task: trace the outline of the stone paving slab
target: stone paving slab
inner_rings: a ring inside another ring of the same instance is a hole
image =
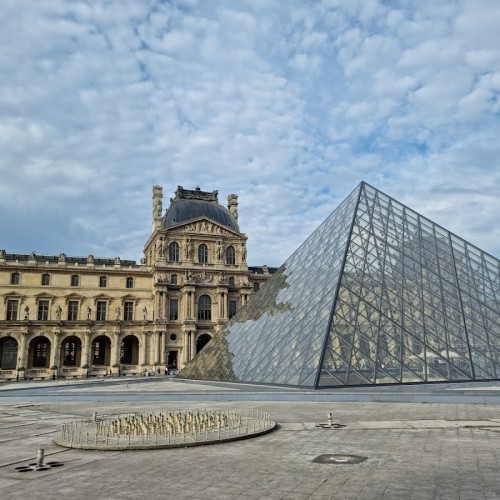
[[[204,402],[155,402],[138,399],[145,392],[140,388],[136,402],[86,401],[83,393],[81,401],[68,403],[63,400],[32,405],[4,403],[0,407],[0,427],[12,440],[0,446],[0,498],[4,500],[33,498],[39,500],[59,498],[112,500],[133,499],[269,499],[392,499],[396,500],[439,499],[500,499],[500,406],[492,404],[335,403],[331,402],[240,401],[212,402],[208,390]],[[211,406],[235,409],[253,408],[270,412],[272,418],[280,424],[280,429],[268,435],[249,440],[190,449],[107,452],[99,452],[65,449],[55,446],[50,438],[58,432],[61,423],[90,416],[94,410],[101,414],[113,414],[150,409],[167,410],[190,408],[197,409]],[[39,447],[45,447],[47,460],[62,461],[65,466],[45,472],[17,473],[14,468],[34,460]],[[317,464],[312,460],[322,454],[349,454],[367,456],[367,461],[354,465]],[[324,421],[331,411],[335,421],[346,425],[340,429],[322,429],[315,426]],[[11,418],[17,415],[23,426]]]

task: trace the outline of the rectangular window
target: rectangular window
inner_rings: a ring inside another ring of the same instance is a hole
[[[7,299],[7,304],[6,319],[12,321],[16,321],[18,318],[18,300],[13,300],[9,299],[8,301]]]
[[[124,305],[124,321],[132,321],[133,319],[134,302],[125,302]]]
[[[178,312],[178,300],[176,299],[170,299],[169,302],[169,320],[175,321],[179,319]]]
[[[236,309],[237,303],[235,300],[229,300],[228,303],[228,315],[229,319],[233,317],[236,313]]]
[[[106,310],[107,302],[105,301],[98,301],[97,303],[97,307],[96,320],[99,321],[105,321],[106,319]]]
[[[20,274],[17,272],[15,272],[11,274],[11,282],[10,280],[11,285],[19,285],[20,279]]]
[[[126,288],[133,288],[134,286],[134,281],[133,277],[127,277],[126,280]]]
[[[79,285],[79,276],[77,275],[72,275],[71,278],[71,286],[74,287],[78,287]]]
[[[46,321],[48,320],[49,312],[49,300],[39,300],[38,303],[38,320],[41,321]]]
[[[50,275],[48,274],[43,274],[41,278],[41,285],[44,286],[49,286],[50,284]]]
[[[107,277],[105,276],[101,276],[99,279],[99,287],[107,287]]]
[[[77,301],[69,301],[68,304],[68,321],[76,321],[78,320],[78,316],[79,302]]]

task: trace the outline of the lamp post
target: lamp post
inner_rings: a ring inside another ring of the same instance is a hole
[[[21,359],[21,357],[18,357],[17,361],[17,365],[16,382],[20,381],[19,380],[19,374]]]

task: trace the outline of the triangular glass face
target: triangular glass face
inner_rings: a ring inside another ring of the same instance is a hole
[[[315,386],[333,305],[359,194],[359,186],[297,250],[237,315],[212,340],[188,366],[183,369],[181,375],[187,378],[239,381],[311,387]]]
[[[259,292],[180,374],[187,378],[192,378],[290,385],[316,388],[350,385],[392,384],[495,379],[500,378],[500,262],[367,184],[361,183],[291,257]]]

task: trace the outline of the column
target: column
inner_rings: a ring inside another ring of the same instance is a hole
[[[117,366],[119,364],[120,354],[121,343],[120,340],[120,333],[119,331],[115,331],[113,335],[113,340],[112,344],[111,349],[110,363],[111,367]]]
[[[189,362],[189,342],[190,332],[186,332],[184,333],[183,344],[183,363],[186,364]]]
[[[80,367],[84,367],[86,365],[90,365],[90,341],[89,343],[91,332],[87,330],[84,334],[84,337],[82,346],[80,363]]]
[[[146,358],[147,338],[149,332],[143,331],[141,337],[141,341],[139,345],[139,365],[142,366],[146,364]]]
[[[196,335],[194,331],[192,332],[191,333],[191,338],[190,359],[191,360],[195,357],[196,353],[196,339],[195,341]]]
[[[218,318],[214,318],[217,319],[222,319],[224,318],[225,302],[225,295],[223,291],[222,291],[218,293],[219,299],[219,311]]]
[[[51,369],[55,366],[59,367],[60,369],[58,361],[60,360],[59,356],[61,331],[54,331],[53,334],[53,342],[51,348],[49,367]]]
[[[152,339],[150,351],[151,351],[151,361],[153,364],[157,364],[158,360],[157,356],[158,336],[158,332],[154,331],[151,335],[152,335]]]
[[[22,358],[21,359],[18,368],[23,367],[27,370],[28,352],[28,344],[27,340],[29,335],[28,331],[23,331],[21,337],[21,342],[19,348],[18,357]]]
[[[160,331],[159,333],[158,331],[157,354],[157,364],[161,364],[160,365],[164,364],[164,342],[165,332]]]

